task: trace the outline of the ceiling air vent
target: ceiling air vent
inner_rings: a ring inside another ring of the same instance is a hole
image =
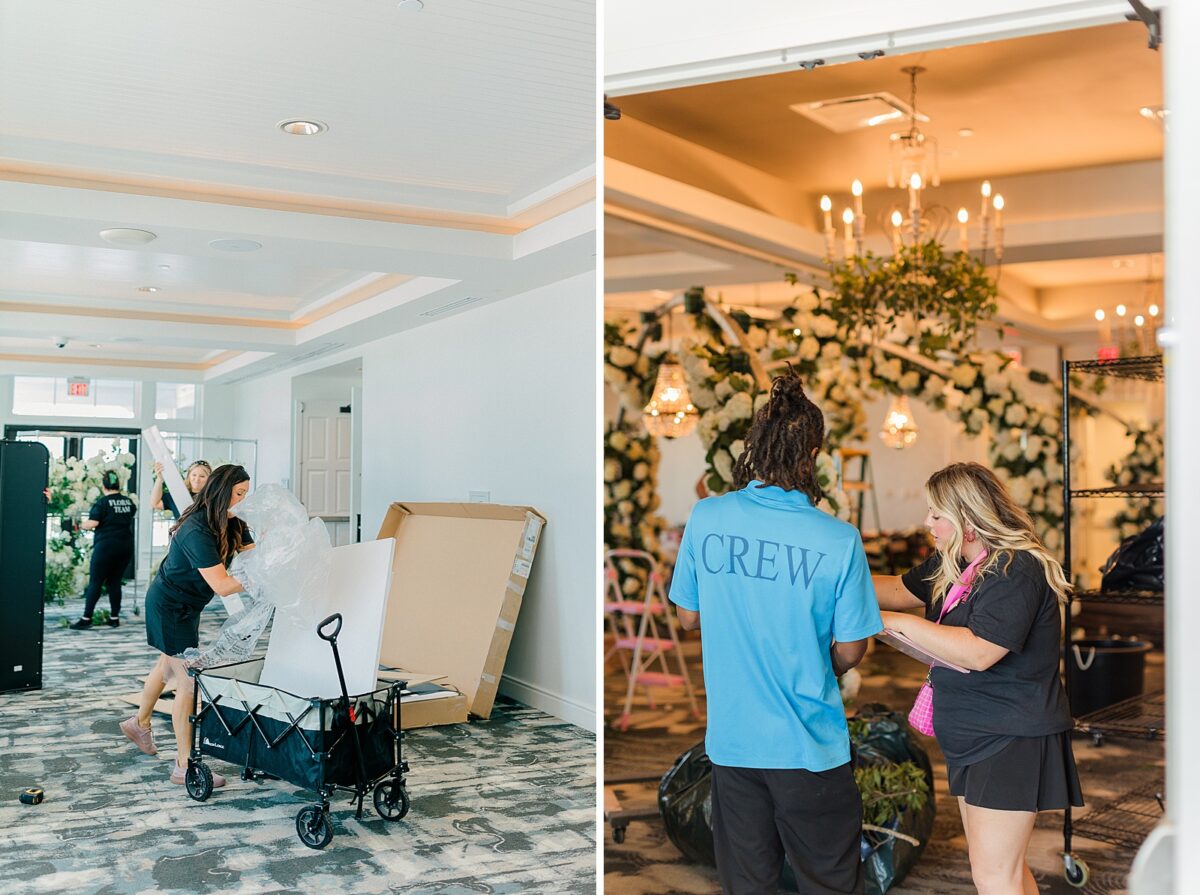
[[[460,309],[469,305],[484,301],[483,297],[474,296],[476,297],[468,297],[451,302],[447,304],[421,312],[419,316],[427,318],[437,317]]]
[[[880,92],[870,94],[793,104],[788,107],[799,114],[836,133],[844,133],[886,124],[897,125],[907,122],[912,112],[910,105],[889,93]],[[923,123],[930,121],[927,116],[917,112],[916,120]]]

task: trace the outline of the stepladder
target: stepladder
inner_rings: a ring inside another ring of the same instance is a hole
[[[619,658],[626,677],[626,692],[621,712],[612,725],[619,730],[628,730],[633,717],[635,697],[641,687],[651,711],[659,709],[659,699],[654,692],[681,688],[693,719],[700,720],[702,716],[678,634],[666,596],[664,575],[657,559],[648,552],[630,549],[613,549],[605,553],[605,606],[606,628],[612,641],[605,655],[606,664],[614,656]],[[636,581],[636,587],[625,582]]]

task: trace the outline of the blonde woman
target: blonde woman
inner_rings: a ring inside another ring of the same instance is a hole
[[[161,463],[156,462],[153,467],[155,476],[150,498],[152,509],[168,511],[178,520],[181,513],[172,495],[164,492],[163,468]],[[189,464],[184,477],[185,486],[193,499],[201,492],[212,473],[212,469],[208,461],[198,460]]]
[[[983,895],[1022,895],[1038,891],[1025,858],[1037,813],[1083,805],[1070,739],[1073,724],[1059,672],[1061,629],[1059,604],[1070,587],[1059,564],[1036,536],[1030,516],[1015,503],[994,473],[977,463],[955,463],[937,472],[925,483],[929,512],[925,522],[935,538],[936,554],[902,576],[872,576],[885,625],[909,638],[928,652],[971,670],[969,674],[938,667],[931,672],[934,733],[946,759],[950,792],[958,798],[975,886]],[[966,595],[942,614],[942,603],[961,578],[973,572]],[[923,618],[905,611],[923,608]]]

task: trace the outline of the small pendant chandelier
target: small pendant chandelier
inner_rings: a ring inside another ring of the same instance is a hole
[[[879,436],[887,446],[894,449],[903,449],[911,446],[916,442],[918,435],[918,427],[909,407],[907,396],[903,395],[893,396]]]
[[[683,437],[693,432],[699,420],[699,412],[692,402],[687,388],[683,369],[672,354],[666,354],[660,364],[652,397],[643,412],[643,421],[648,432],[653,436],[670,438]],[[667,310],[667,344],[672,347],[671,320],[671,311]]]
[[[643,411],[643,421],[650,435],[670,438],[683,437],[695,430],[700,414],[691,401],[686,385],[682,366],[669,357],[660,365],[652,398]]]

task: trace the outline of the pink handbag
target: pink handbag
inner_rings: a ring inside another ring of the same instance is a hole
[[[908,715],[910,727],[927,736],[934,736],[933,715],[933,690],[931,681],[932,665]],[[966,598],[977,569],[987,555],[986,549],[971,562],[957,583],[952,587],[944,600],[938,620],[939,624],[948,611]]]

